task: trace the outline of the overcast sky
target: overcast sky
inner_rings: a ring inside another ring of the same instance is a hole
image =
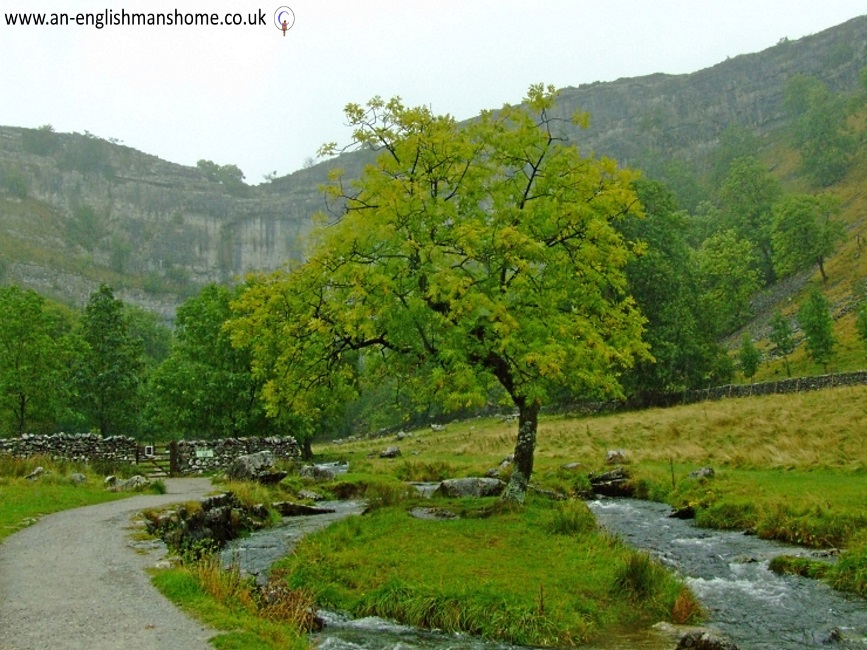
[[[839,24],[867,12],[863,0],[712,1],[682,0],[553,0],[527,1],[451,0],[423,3],[409,0],[221,0],[64,0],[0,0],[0,124],[33,127],[48,123],[60,132],[92,132],[177,163],[193,165],[201,158],[238,165],[254,185],[269,171],[283,175],[295,170],[326,141],[346,142],[349,136],[341,110],[347,102],[362,103],[374,95],[401,96],[407,104],[429,104],[436,113],[450,113],[460,119],[521,99],[530,83],[552,83],[560,87],[660,72],[679,74],[706,68],[738,54],[760,51],[787,37],[793,40]],[[17,12],[104,12],[107,6],[116,12],[209,12],[266,15],[266,26],[60,27],[8,27],[5,14]],[[296,20],[284,37],[273,21],[280,5],[291,7]]]

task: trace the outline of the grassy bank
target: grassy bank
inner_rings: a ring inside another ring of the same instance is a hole
[[[61,461],[54,461],[49,458],[12,459],[7,457],[0,457],[0,540],[35,522],[40,516],[64,510],[123,498],[130,494],[111,492],[104,488],[102,475],[96,473],[86,465]],[[39,466],[45,468],[45,473],[36,479],[28,481],[25,477]],[[75,473],[81,473],[88,479],[82,483],[74,482],[71,475]]]
[[[311,599],[305,592],[284,590],[265,599],[250,579],[240,576],[236,570],[222,570],[217,558],[208,557],[187,562],[176,568],[153,572],[153,582],[162,593],[185,611],[211,627],[225,631],[212,639],[211,644],[219,650],[304,650],[309,647],[303,631],[312,623]]]
[[[560,647],[581,643],[601,635],[647,627],[661,620],[683,623],[697,621],[701,614],[694,598],[682,582],[644,554],[634,552],[615,538],[600,531],[586,505],[578,500],[556,503],[542,497],[530,497],[524,508],[506,509],[495,499],[426,501],[413,499],[379,508],[366,516],[349,518],[303,540],[294,554],[279,564],[291,586],[311,589],[320,605],[359,617],[377,615],[419,627],[472,634],[522,645]],[[461,516],[455,519],[418,519],[407,514],[413,506],[432,506]]]

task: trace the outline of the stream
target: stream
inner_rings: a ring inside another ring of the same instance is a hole
[[[695,527],[691,522],[669,518],[670,508],[664,504],[628,499],[601,499],[587,502],[600,523],[632,546],[645,550],[686,577],[688,583],[709,613],[708,625],[721,631],[743,650],[773,649],[780,650],[820,647],[827,644],[840,648],[867,648],[867,600],[835,591],[823,583],[796,576],[780,576],[766,569],[770,559],[778,555],[811,555],[809,550],[764,540],[738,532],[708,530]]]
[[[634,547],[646,550],[684,576],[709,613],[708,625],[736,643],[741,650],[785,650],[816,647],[861,648],[867,650],[867,601],[835,591],[820,582],[794,576],[778,576],[767,569],[768,560],[779,554],[809,554],[805,549],[777,544],[740,533],[699,529],[687,521],[667,518],[671,508],[663,504],[629,499],[603,499],[587,502],[601,524]],[[317,648],[332,650],[411,650],[508,650],[514,647],[465,636],[422,631],[373,617],[354,620],[324,610],[320,615],[326,623],[324,631],[311,635]],[[224,563],[238,563],[240,567],[264,583],[270,565],[293,549],[298,539],[341,518],[362,513],[365,504],[359,500],[316,504],[336,511],[330,514],[284,518],[284,524],[229,543],[222,553]],[[676,645],[671,636],[650,629],[631,636],[604,640],[599,645],[583,646],[589,650],[671,650]]]

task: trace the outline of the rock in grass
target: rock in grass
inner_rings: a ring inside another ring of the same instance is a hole
[[[496,478],[480,477],[469,477],[471,478],[449,479],[441,482],[435,493],[443,496],[459,498],[499,496],[506,487],[506,483]]]
[[[616,465],[623,464],[628,462],[626,451],[621,449],[611,450],[607,451],[605,459],[605,465]]]
[[[401,452],[399,448],[395,446],[391,446],[379,453],[379,458],[390,459],[396,458],[401,456]]]
[[[448,510],[442,508],[428,507],[419,507],[411,509],[409,515],[417,519],[430,520],[446,520],[457,519],[458,515]]]
[[[715,477],[715,472],[713,468],[709,467],[703,467],[690,473],[690,478],[703,479],[710,479]]]
[[[73,484],[78,485],[87,482],[87,478],[84,474],[78,473],[74,473],[70,476],[70,480]]]

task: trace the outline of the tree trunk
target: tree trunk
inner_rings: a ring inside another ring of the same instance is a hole
[[[522,400],[516,404],[519,410],[518,433],[514,454],[513,471],[508,485],[503,495],[503,500],[518,503],[523,503],[533,468],[538,421],[539,405],[536,401],[528,402]]]
[[[313,455],[311,443],[311,439],[308,437],[301,440],[301,449],[302,459],[309,460],[313,458]]]
[[[818,267],[822,278],[822,283],[826,282],[828,278],[826,272],[824,268],[824,262],[823,257],[819,257],[817,260]]]

